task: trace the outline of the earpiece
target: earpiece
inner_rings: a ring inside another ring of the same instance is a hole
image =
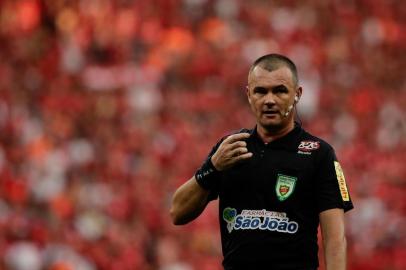
[[[299,97],[296,95],[294,99],[294,103],[290,105],[285,113],[285,114],[282,115],[285,117],[287,117],[293,108],[295,104],[299,101]]]

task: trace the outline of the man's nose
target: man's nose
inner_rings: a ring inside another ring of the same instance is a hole
[[[268,93],[265,97],[264,96],[265,100],[264,104],[270,106],[274,105],[275,103],[274,95],[272,93]]]

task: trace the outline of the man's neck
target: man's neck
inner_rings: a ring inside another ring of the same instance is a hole
[[[259,125],[257,125],[257,132],[259,136],[262,140],[266,144],[271,142],[284,136],[294,129],[294,122],[292,121],[287,125],[283,127],[279,128],[266,128]]]

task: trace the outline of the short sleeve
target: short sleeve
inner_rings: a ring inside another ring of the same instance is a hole
[[[345,212],[353,209],[353,204],[348,189],[342,168],[336,157],[334,150],[329,146],[321,155],[317,166],[318,174],[317,172],[316,187],[316,193],[318,209],[319,212],[330,209],[337,208],[342,208]]]

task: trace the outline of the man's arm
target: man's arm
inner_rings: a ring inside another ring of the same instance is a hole
[[[346,270],[346,243],[344,223],[344,210],[336,208],[323,211],[319,214],[320,222],[322,233],[325,258],[326,270]]]
[[[209,191],[202,188],[197,182],[194,176],[177,189],[173,197],[170,213],[172,220],[175,225],[182,225],[187,223],[193,220],[201,214],[205,208],[208,202]]]
[[[197,182],[195,177],[193,177],[176,190],[176,191],[173,197],[170,213],[172,220],[175,225],[183,225],[197,218],[204,210],[208,202],[210,191],[204,188]],[[246,142],[243,140],[249,137],[250,133],[238,133],[229,136],[223,141],[210,159],[215,170],[222,171],[233,166],[237,163],[243,161],[252,157],[252,153],[248,151]]]

